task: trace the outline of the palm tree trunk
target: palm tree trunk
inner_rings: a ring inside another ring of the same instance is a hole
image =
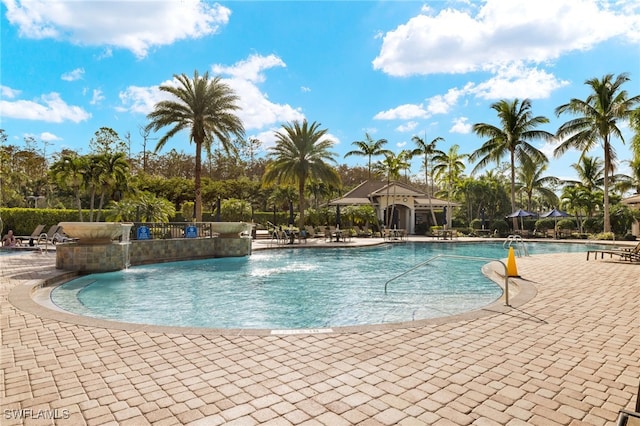
[[[433,193],[433,185],[429,186],[429,181],[428,162],[425,155],[425,178],[426,184],[428,189],[430,189],[430,193],[428,193],[429,201],[429,207],[431,214],[433,226],[437,225],[436,218],[432,203]]]
[[[299,225],[299,231],[301,232],[303,231],[305,222],[304,221],[304,190],[305,182],[301,181],[300,180],[298,189],[299,191]]]
[[[604,183],[603,181],[604,191],[604,232],[611,232],[610,214],[609,197],[609,171],[611,163],[610,152],[609,140],[608,136],[605,136],[604,141]]]
[[[195,141],[196,147],[195,170],[195,182],[194,186],[195,192],[195,218],[197,222],[202,222],[202,197],[201,184],[202,162],[202,157],[201,153],[202,149],[202,141]]]
[[[83,216],[81,203],[81,199],[79,193],[80,190],[79,187],[77,187],[73,189],[75,189],[76,201],[79,212],[79,216],[80,222],[83,222]]]
[[[511,162],[511,198],[512,212],[516,212],[515,195],[515,154],[514,150],[510,150]],[[517,217],[513,217],[513,227],[514,231],[518,231],[518,222]]]

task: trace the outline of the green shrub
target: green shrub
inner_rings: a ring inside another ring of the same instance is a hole
[[[557,225],[558,229],[567,229],[572,230],[576,229],[576,225],[573,219],[562,219],[557,222]]]
[[[470,227],[477,230],[482,228],[482,220],[480,219],[473,219],[470,223]]]
[[[535,221],[535,229],[539,231],[545,231],[550,229],[554,229],[556,223],[554,219],[548,218],[542,218]]]
[[[603,230],[603,219],[601,218],[588,218],[583,220],[583,229],[585,232],[592,233],[597,233]]]
[[[600,232],[602,233],[594,234],[592,238],[596,240],[614,240],[615,238],[615,234],[612,232]]]
[[[495,232],[497,229],[498,235],[502,236],[506,236],[508,234],[509,230],[509,226],[504,219],[494,219],[491,223],[489,229]]]

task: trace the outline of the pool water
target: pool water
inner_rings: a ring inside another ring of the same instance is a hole
[[[500,297],[503,290],[481,274],[482,261],[439,258],[389,283],[387,294],[383,289],[388,280],[439,254],[493,258],[498,259],[507,257],[508,253],[501,243],[453,243],[447,244],[408,243],[364,248],[298,249],[259,251],[248,257],[212,259],[138,266],[122,271],[90,275],[73,280],[52,291],[52,301],[67,311],[98,318],[135,323],[173,326],[225,328],[281,329],[316,328],[401,322],[452,315],[486,306]],[[584,244],[527,243],[528,253],[533,254],[587,250]]]

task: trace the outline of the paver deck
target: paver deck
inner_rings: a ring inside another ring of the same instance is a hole
[[[421,326],[322,334],[268,335],[193,334],[158,332],[153,327],[129,329],[105,328],[58,321],[15,307],[9,300],[9,293],[61,272],[54,270],[55,253],[0,257],[1,360],[1,424],[138,425],[150,424],[235,425],[466,425],[614,425],[619,409],[634,409],[640,375],[640,265],[585,260],[585,254],[541,255],[517,259],[518,272],[538,293],[532,300],[516,308],[484,313],[481,317],[438,322]]]

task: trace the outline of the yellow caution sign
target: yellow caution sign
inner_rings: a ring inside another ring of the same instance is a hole
[[[514,251],[513,247],[509,247],[509,251],[507,263],[507,273],[509,277],[520,277],[517,271],[517,270]]]

